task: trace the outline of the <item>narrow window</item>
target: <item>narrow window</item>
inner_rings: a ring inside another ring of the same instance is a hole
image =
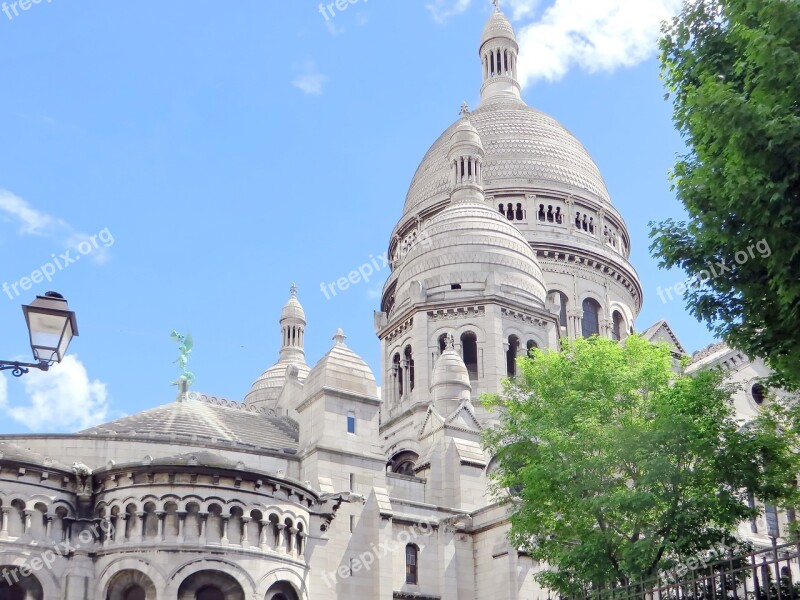
[[[478,377],[478,363],[477,338],[475,334],[471,332],[468,332],[461,335],[462,353],[462,357],[469,373],[470,380],[476,380]]]
[[[524,214],[521,203],[517,203],[516,208],[516,219],[521,221],[524,217]]]
[[[529,340],[526,346],[528,354],[530,354],[531,350],[538,347],[537,343],[533,340]]]
[[[350,472],[349,477],[349,488],[351,492],[355,491],[355,474]]]
[[[440,354],[444,352],[447,346],[447,334],[443,334],[439,336],[438,340],[439,350]]]
[[[514,218],[514,208],[512,203],[507,204],[507,213],[506,215],[508,220],[513,220]]]
[[[593,335],[599,335],[599,318],[600,306],[593,298],[588,298],[583,301],[582,336],[585,337],[589,337]]]
[[[411,347],[407,346],[404,351],[405,363],[405,367],[408,371],[409,379],[409,393],[414,391],[414,380],[415,376],[414,361]]]
[[[619,311],[614,311],[613,315],[612,338],[617,341],[621,341],[622,337],[622,333],[624,329],[624,320],[622,316]]]
[[[764,402],[766,389],[761,383],[756,383],[751,387],[751,392],[753,399],[756,404],[760,405]]]
[[[347,430],[349,434],[356,434],[356,418],[354,412],[349,412],[347,418]]]
[[[543,221],[545,220],[545,209],[543,204],[540,204],[538,212],[538,220]]]
[[[505,215],[505,211],[504,204],[500,203],[498,207],[499,209],[500,214],[501,214]]]
[[[417,566],[418,560],[418,550],[416,546],[410,543],[406,548],[406,584],[414,585],[418,585],[418,570]]]
[[[507,376],[511,378],[515,377],[516,373],[516,361],[519,345],[519,340],[516,335],[511,335],[508,339],[508,349],[506,354],[507,364]]]
[[[563,220],[563,216],[561,212],[561,208],[560,207],[556,207],[555,214],[555,219],[556,223],[561,224],[562,224]]]
[[[402,399],[403,395],[403,369],[401,363],[401,359],[399,353],[396,353],[393,359],[393,372],[395,379],[395,388],[397,391],[397,395],[398,399]]]

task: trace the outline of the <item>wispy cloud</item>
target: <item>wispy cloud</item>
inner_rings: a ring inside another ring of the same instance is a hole
[[[7,380],[0,374],[0,411],[6,414],[12,419],[33,431],[42,432],[67,432],[85,429],[106,421],[108,416],[109,404],[106,384],[98,380],[90,380],[85,367],[75,356],[69,355],[60,363],[54,364],[48,372],[33,370],[21,380],[26,398],[23,403],[12,403],[8,397]]]
[[[472,0],[433,0],[425,6],[437,22],[442,23],[446,22],[451,17],[464,13],[470,6]]]
[[[91,235],[76,230],[67,222],[59,217],[38,210],[25,200],[9,191],[0,189],[0,222],[4,221],[15,227],[18,235],[23,236],[36,236],[52,240],[62,247],[67,248],[76,248],[81,242],[91,240]],[[91,254],[91,259],[100,264],[107,262],[109,257],[107,248],[101,247]]]
[[[310,61],[304,64],[302,68],[302,73],[292,81],[292,85],[296,87],[305,93],[311,95],[321,95],[323,92],[323,87],[328,79],[327,76],[319,72],[315,63]]]

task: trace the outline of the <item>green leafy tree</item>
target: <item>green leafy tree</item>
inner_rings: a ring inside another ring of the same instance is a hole
[[[731,388],[722,383],[722,374],[715,370],[689,376],[674,372],[670,349],[631,335],[624,344],[597,337],[563,342],[562,351],[536,351],[518,361],[521,376],[506,382],[503,395],[484,396],[486,406],[497,413],[499,422],[485,433],[485,443],[498,465],[491,477],[495,494],[509,503],[512,544],[552,567],[538,576],[545,585],[565,595],[648,580],[685,559],[705,553],[721,543],[730,546],[737,524],[755,515],[747,501],[747,490],[777,505],[795,499],[794,476],[798,469],[798,454],[776,421],[757,419],[745,427],[735,418]]]
[[[672,174],[676,194],[688,213],[688,221],[669,220],[652,225],[653,250],[663,266],[684,268],[693,284],[685,296],[691,312],[732,345],[752,356],[764,357],[776,372],[775,383],[794,389],[800,388],[800,338],[796,326],[800,318],[800,8],[799,0],[692,0],[665,29],[661,44],[662,74],[674,105],[674,121],[689,150],[679,158]]]

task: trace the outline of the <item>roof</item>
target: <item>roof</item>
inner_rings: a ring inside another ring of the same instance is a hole
[[[516,41],[514,31],[512,25],[503,12],[498,9],[492,13],[483,30],[481,41],[481,46],[491,39],[500,38],[510,39]]]
[[[323,356],[311,371],[306,380],[305,387],[307,397],[311,397],[322,389],[338,390],[378,399],[377,387],[374,376],[366,362],[354,352],[344,343],[345,337],[340,328],[334,338],[335,343],[331,350]]]
[[[47,457],[9,441],[0,441],[0,460],[10,461],[48,467],[63,471],[70,471],[71,469],[68,465]]]
[[[148,438],[165,438],[200,442],[205,445],[222,444],[226,445],[237,444],[249,445],[261,449],[296,452],[298,444],[298,433],[296,423],[285,417],[277,417],[274,412],[191,392],[187,401],[167,404],[85,430],[79,434],[103,437],[132,436]]]
[[[652,342],[665,342],[672,347],[677,353],[685,355],[688,354],[682,345],[672,329],[666,320],[661,319],[643,332],[641,335],[645,340]]]

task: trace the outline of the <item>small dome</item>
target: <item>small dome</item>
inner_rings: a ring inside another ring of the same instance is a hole
[[[421,282],[428,294],[446,294],[457,284],[465,291],[471,288],[482,295],[490,281],[496,281],[503,291],[525,301],[544,306],[546,295],[542,270],[531,247],[519,230],[497,211],[484,204],[472,202],[459,202],[451,204],[428,222],[421,232],[421,238],[409,251],[387,282],[387,287],[396,282],[398,309]]]
[[[513,26],[503,12],[497,8],[493,13],[487,22],[484,28],[481,40],[481,47],[487,42],[491,40],[500,38],[510,40],[516,44],[516,39]]]
[[[457,388],[461,391],[471,391],[471,385],[468,370],[462,358],[454,349],[451,348],[444,351],[437,360],[432,377],[431,390],[433,392],[439,388],[447,387]]]
[[[346,337],[340,328],[334,338],[335,343],[332,348],[311,370],[305,382],[304,393],[305,397],[312,397],[325,388],[344,391],[374,398],[378,398],[377,386],[375,378],[366,362],[343,343]]]
[[[450,138],[450,143],[451,147],[450,152],[451,155],[460,148],[469,147],[479,150],[482,156],[484,152],[480,136],[477,130],[471,122],[465,106],[462,110],[462,119],[456,126]]]
[[[292,360],[282,360],[277,363],[268,369],[254,382],[245,398],[245,404],[255,404],[270,407],[278,398],[286,382],[287,374],[287,369],[291,367],[297,368],[299,381],[303,382],[310,372],[310,368],[304,363]]]
[[[281,314],[281,321],[288,320],[299,321],[305,324],[306,322],[306,318],[304,310],[297,298],[297,287],[293,284],[291,287],[291,296],[283,308]]]

